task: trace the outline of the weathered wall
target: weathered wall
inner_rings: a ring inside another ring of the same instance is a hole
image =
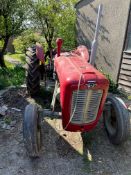
[[[90,48],[91,42],[93,40],[95,27],[98,8],[98,6],[101,2],[103,5],[103,15],[101,21],[101,28],[98,42],[99,42],[98,46],[96,63],[98,68],[111,75],[114,81],[117,81],[118,72],[119,72],[120,65],[122,54],[123,47],[127,25],[128,17],[129,12],[130,0],[84,0],[82,1],[76,5],[77,13],[77,38],[78,44],[84,44]]]

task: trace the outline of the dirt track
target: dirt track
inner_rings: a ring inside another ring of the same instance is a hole
[[[25,95],[25,88],[22,92],[17,90],[11,92],[10,98],[7,103],[9,107],[16,107],[22,110],[17,116],[17,122],[15,128],[11,130],[0,129],[0,175],[94,175],[98,174],[101,175],[131,175],[131,137],[124,145],[120,146],[113,146],[109,141],[103,126],[102,119],[96,129],[89,133],[82,136],[80,133],[74,133],[63,131],[61,127],[61,119],[56,119],[44,118],[42,127],[43,139],[43,145],[40,158],[32,160],[28,158],[25,151],[23,142],[22,129],[22,117],[24,108],[30,99]]]

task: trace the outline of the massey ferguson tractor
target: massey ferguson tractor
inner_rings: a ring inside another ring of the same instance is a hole
[[[95,36],[93,41],[90,56],[87,48],[82,45],[75,50],[68,52],[61,53],[62,39],[57,39],[57,54],[50,61],[48,65],[45,65],[45,56],[42,48],[40,44],[36,44],[36,46],[28,49],[27,54],[27,89],[28,93],[32,96],[39,92],[40,84],[40,80],[43,79],[43,75],[46,75],[46,77],[53,72],[53,75],[55,75],[55,86],[51,104],[51,110],[44,110],[43,115],[54,115],[55,109],[56,98],[59,98],[61,109],[61,113],[63,129],[67,131],[75,132],[79,131],[83,132],[87,132],[95,128],[101,116],[103,116],[104,123],[109,139],[113,144],[118,145],[126,141],[129,135],[130,129],[129,113],[125,104],[121,99],[117,97],[112,95],[108,95],[109,82],[107,78],[94,67],[95,60],[97,47],[97,41],[100,24],[100,19],[102,11],[102,5],[100,5],[98,10],[98,14],[96,26]],[[41,141],[41,126],[40,111],[36,104],[30,104],[26,106],[25,111],[23,123],[23,133],[24,141],[27,152],[30,157],[40,157]]]

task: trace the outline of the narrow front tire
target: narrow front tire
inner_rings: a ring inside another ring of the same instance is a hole
[[[38,109],[37,105],[31,104],[30,104],[26,106],[24,115],[23,126],[23,133],[24,143],[27,153],[29,157],[35,158],[40,156],[41,144],[42,144],[41,127],[41,123]]]

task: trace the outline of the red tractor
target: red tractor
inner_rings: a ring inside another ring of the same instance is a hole
[[[75,132],[79,131],[83,132],[87,132],[95,128],[101,116],[103,115],[105,127],[110,140],[114,144],[120,144],[127,140],[129,133],[130,123],[129,118],[129,114],[125,104],[121,99],[116,97],[112,95],[108,95],[109,82],[107,78],[94,67],[95,58],[99,25],[100,25],[100,19],[102,8],[100,5],[99,9],[95,34],[95,38],[92,44],[92,48],[90,56],[88,50],[85,46],[79,46],[75,51],[69,52],[61,53],[62,39],[57,40],[57,55],[53,58],[47,68],[44,64],[44,56],[43,51],[40,45],[38,44],[33,48],[29,49],[27,55],[28,56],[27,87],[28,92],[32,95],[36,94],[38,92],[40,85],[40,78],[43,77],[41,72],[42,68],[46,74],[49,69],[50,69],[52,73],[52,62],[54,62],[53,70],[55,75],[55,85],[54,92],[51,104],[51,110],[45,110],[44,113],[46,115],[54,115],[55,102],[58,95],[60,103],[62,115],[62,125],[65,130]],[[38,157],[40,152],[41,144],[41,123],[38,106],[30,103],[26,108],[25,111],[23,126],[23,130],[24,140],[25,146],[30,157]]]

